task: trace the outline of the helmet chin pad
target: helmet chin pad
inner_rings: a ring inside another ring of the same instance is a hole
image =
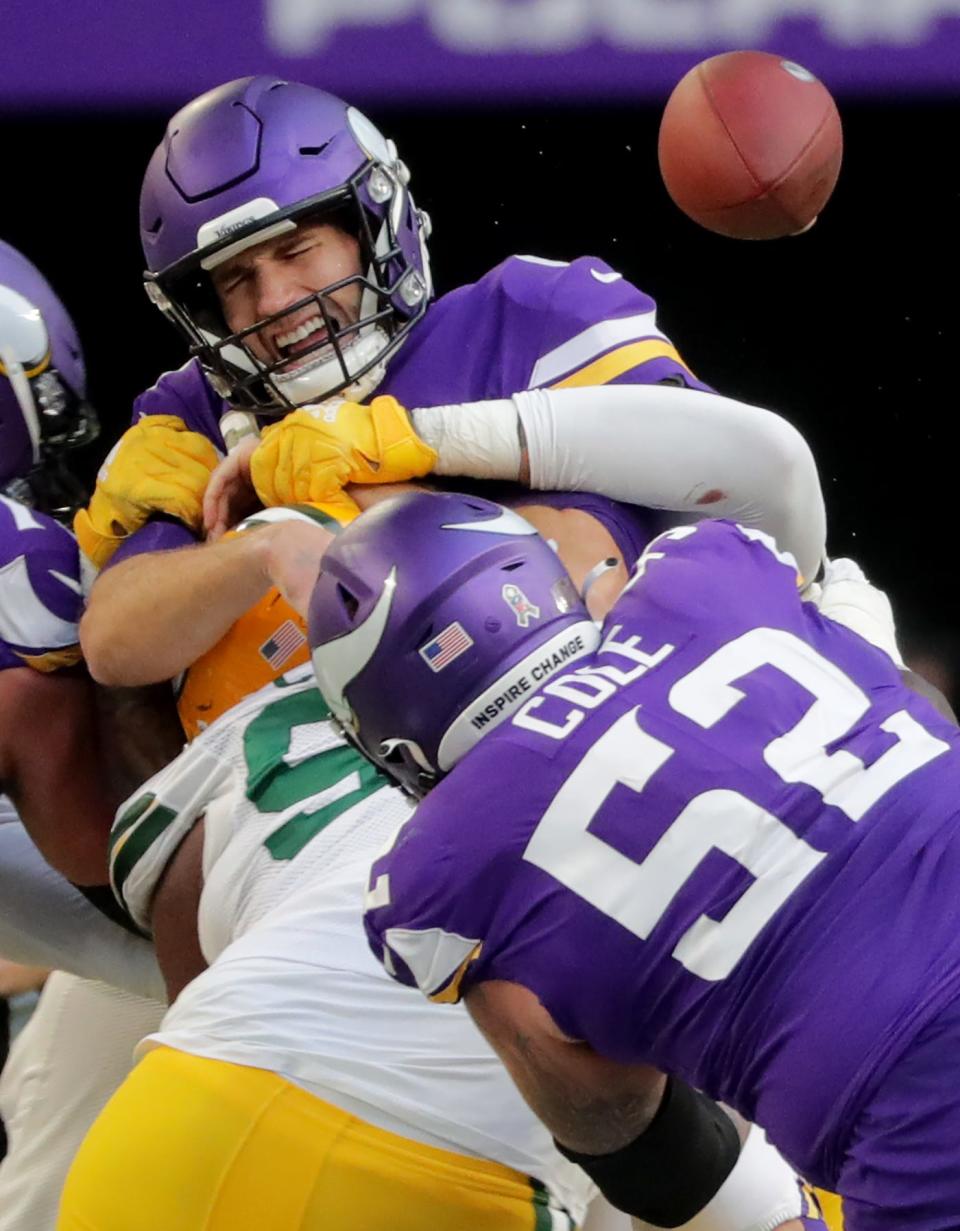
[[[372,326],[348,345],[341,347],[339,356],[325,347],[313,361],[290,373],[273,372],[266,381],[276,392],[280,401],[297,406],[302,406],[324,400],[331,396],[330,389],[339,386],[337,396],[353,401],[361,401],[372,393],[382,381],[385,371],[385,362],[377,362],[388,341],[385,331],[377,326]],[[344,367],[350,375],[359,374],[350,384],[343,386],[343,373]]]

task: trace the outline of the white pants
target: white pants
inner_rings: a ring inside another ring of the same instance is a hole
[[[9,1153],[0,1165],[0,1231],[54,1231],[60,1193],[73,1157],[94,1119],[132,1067],[132,1051],[143,1036],[156,1029],[165,1010],[165,1005],[57,971],[49,977],[33,1017],[14,1043],[0,1082],[0,1108],[9,1138]]]

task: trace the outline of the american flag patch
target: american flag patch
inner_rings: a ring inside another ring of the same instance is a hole
[[[438,672],[446,667],[474,644],[473,640],[458,621],[448,626],[419,650],[421,656],[434,672]]]
[[[259,647],[259,653],[273,669],[278,669],[306,642],[306,637],[302,630],[292,620],[288,619],[276,630],[270,638]]]

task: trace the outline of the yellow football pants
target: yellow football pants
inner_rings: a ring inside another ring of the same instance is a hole
[[[79,1150],[64,1189],[57,1231],[466,1231],[545,1231],[553,1226],[574,1226],[562,1213],[554,1224],[541,1186],[505,1166],[429,1147],[372,1126],[266,1071],[202,1058],[160,1047],[146,1055],[109,1102]]]

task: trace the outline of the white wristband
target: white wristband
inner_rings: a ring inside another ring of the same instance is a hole
[[[689,1222],[684,1225],[683,1231],[771,1231],[803,1213],[803,1201],[799,1184],[794,1172],[769,1143],[761,1129],[752,1126],[735,1167],[708,1205]],[[639,1230],[645,1225],[635,1220],[633,1226]]]
[[[499,400],[415,409],[409,412],[419,437],[437,452],[439,458],[433,473],[443,476],[467,476],[475,478],[516,481],[520,473],[521,455],[518,414],[512,400]]]

